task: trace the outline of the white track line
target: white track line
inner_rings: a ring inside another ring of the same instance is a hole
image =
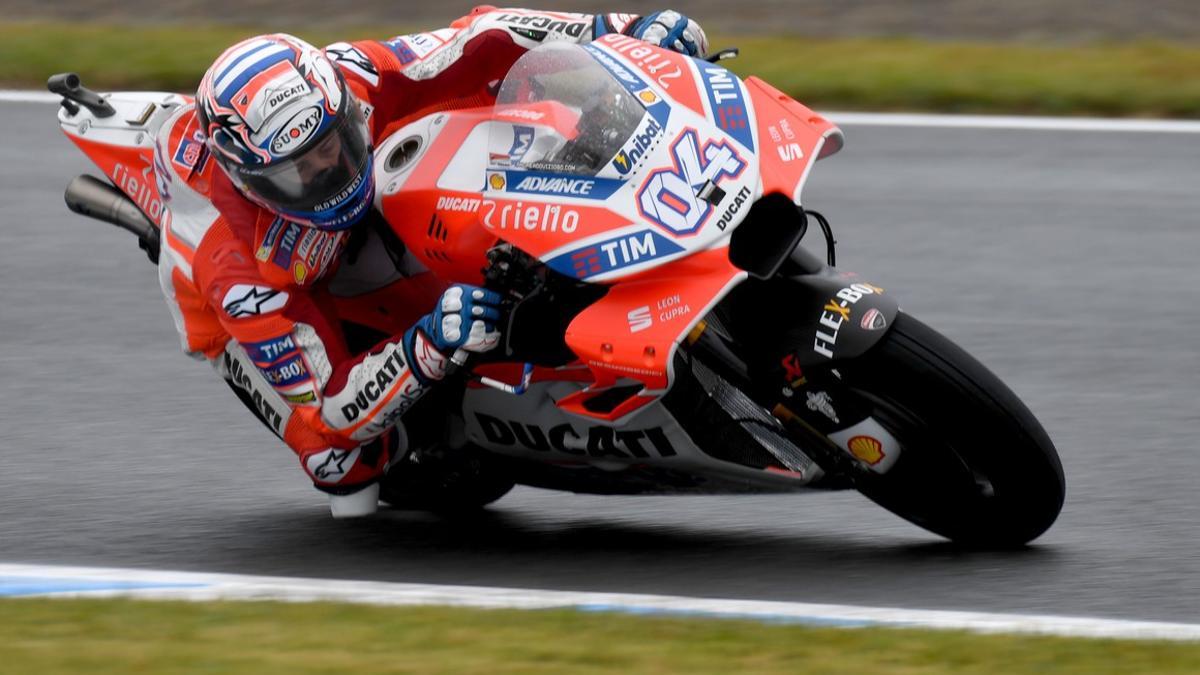
[[[7,90],[0,90],[0,102],[52,103],[56,103],[62,99],[59,96],[46,92]]]
[[[890,113],[868,113],[827,111],[822,115],[841,125],[858,126],[993,129],[1071,131],[1165,133],[1200,133],[1200,121],[1184,120],[1121,119],[1099,118],[1002,116],[996,115],[957,115]],[[0,90],[0,102],[57,103],[61,98],[47,92],[12,90]]]
[[[954,115],[891,113],[862,113],[823,111],[822,115],[838,124],[870,126],[950,128],[1076,131],[1174,133],[1200,133],[1200,121],[1188,120],[1119,119],[1101,118],[1010,116],[988,115]]]
[[[428,605],[491,608],[542,609],[557,608],[624,613],[719,618],[735,618],[823,626],[856,627],[873,626],[959,630],[987,633],[1023,633],[1095,638],[1149,639],[1200,641],[1200,624],[1193,624],[1070,617],[864,607],[842,605],[696,598],[691,597],[352,581],[119,569],[0,564],[0,597],[120,597],[201,601],[226,600],[335,601],[379,605]]]

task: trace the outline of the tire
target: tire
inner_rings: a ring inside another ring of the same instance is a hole
[[[514,486],[514,482],[482,455],[475,453],[455,453],[446,457],[426,455],[418,461],[407,459],[389,469],[381,484],[380,499],[395,508],[430,511],[447,514],[466,514],[478,511],[506,495]]]
[[[965,351],[915,318],[901,312],[887,335],[864,356],[837,366],[843,381],[871,410],[871,415],[899,440],[904,450],[894,466],[885,474],[863,474],[854,486],[871,500],[919,526],[959,543],[973,547],[1000,548],[1020,546],[1040,536],[1056,521],[1065,497],[1064,473],[1056,449],[1038,421],[1008,387]]]

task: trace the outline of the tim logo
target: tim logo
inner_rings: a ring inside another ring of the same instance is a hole
[[[654,171],[640,188],[637,196],[640,213],[646,218],[676,235],[692,235],[702,228],[713,212],[713,204],[701,197],[724,193],[718,189],[723,182],[740,176],[748,163],[725,141],[707,141],[701,147],[696,129],[686,129],[672,144],[673,167]]]

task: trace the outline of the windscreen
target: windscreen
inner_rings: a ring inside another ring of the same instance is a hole
[[[607,165],[635,131],[646,112],[644,107],[580,46],[566,43],[548,43],[526,54],[513,65],[502,85],[496,103],[496,118],[505,121],[493,124],[489,146],[491,165],[540,171],[593,176]]]

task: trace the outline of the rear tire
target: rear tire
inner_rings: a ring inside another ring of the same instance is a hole
[[[844,383],[857,394],[876,420],[898,438],[904,450],[897,462],[885,475],[867,474],[857,478],[855,486],[870,499],[907,520],[958,543],[980,547],[1010,547],[1023,545],[1044,533],[1055,521],[1064,502],[1065,486],[1062,466],[1051,440],[1026,406],[991,372],[955,344],[910,315],[900,314],[883,340],[862,357],[837,366]]]
[[[514,482],[482,453],[465,451],[438,455],[422,455],[418,461],[408,457],[391,468],[381,482],[380,499],[395,508],[430,511],[447,514],[464,514],[478,511],[503,497],[514,487]]]

